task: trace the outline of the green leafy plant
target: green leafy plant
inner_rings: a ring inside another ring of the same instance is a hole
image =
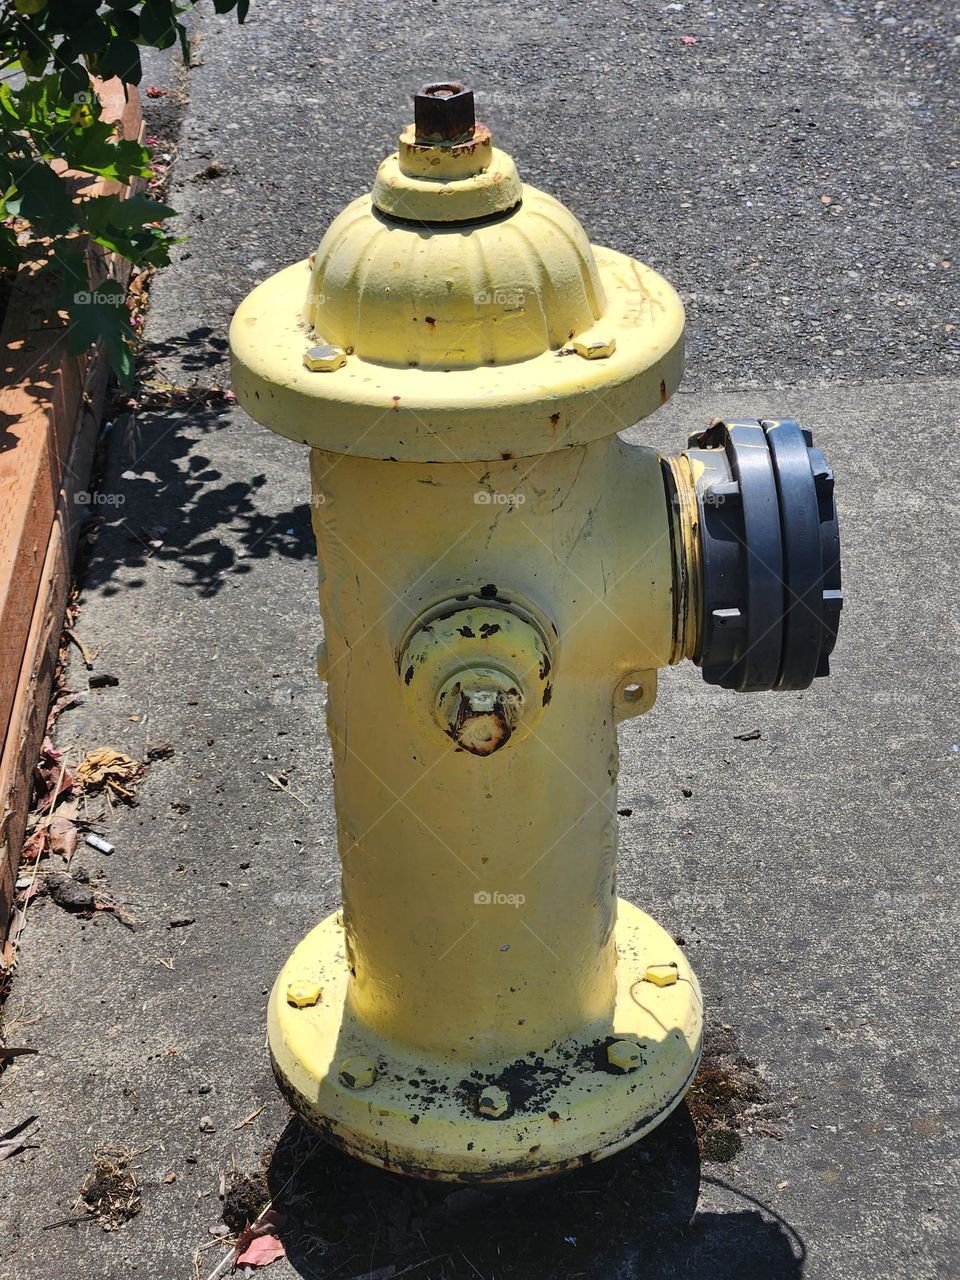
[[[167,48],[179,42],[185,62],[189,62],[189,38],[181,18],[198,0],[0,0],[0,139],[0,269],[14,270],[24,261],[41,261],[61,276],[59,303],[69,316],[69,351],[76,355],[101,338],[120,381],[130,385],[136,336],[122,283],[104,276],[103,261],[112,253],[141,268],[166,265],[174,238],[162,225],[177,211],[145,195],[89,194],[89,189],[98,177],[125,185],[152,177],[149,148],[121,136],[117,126],[104,120],[93,80],[119,78],[125,86],[138,85],[142,75],[140,47]],[[246,17],[250,0],[212,0],[216,12]]]

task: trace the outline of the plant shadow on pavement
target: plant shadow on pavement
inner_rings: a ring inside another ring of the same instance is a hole
[[[412,1280],[514,1280],[568,1280],[641,1275],[647,1280],[802,1280],[805,1251],[797,1232],[766,1207],[739,1192],[746,1209],[723,1213],[697,1212],[701,1176],[696,1134],[689,1112],[684,1104],[659,1129],[621,1154],[574,1172],[542,1181],[499,1187],[474,1187],[411,1180],[363,1164],[329,1146],[293,1118],[272,1155],[267,1179],[288,1259],[304,1280],[324,1280],[328,1277],[384,1278],[409,1274]]]
[[[153,562],[177,571],[177,584],[209,597],[252,569],[252,562],[276,556],[301,560],[316,555],[311,527],[306,460],[295,487],[304,494],[304,501],[278,502],[265,473],[256,472],[231,481],[203,448],[203,440],[230,426],[237,409],[220,388],[191,385],[179,387],[148,379],[138,392],[136,410],[116,412],[105,450],[106,455],[90,514],[102,518],[97,555],[92,558],[84,585],[107,596],[143,586],[145,580],[134,572]],[[185,337],[184,344],[203,343],[202,331]],[[185,373],[192,367],[180,354]],[[120,565],[129,572],[118,578]],[[222,455],[222,446],[208,452]]]

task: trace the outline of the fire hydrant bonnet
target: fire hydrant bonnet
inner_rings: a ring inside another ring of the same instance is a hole
[[[614,433],[654,411],[678,386],[683,364],[683,308],[673,288],[650,267],[613,250],[592,246],[575,216],[553,197],[520,182],[511,159],[495,148],[480,149],[476,174],[446,178],[443,167],[452,163],[446,149],[417,146],[412,136],[381,167],[372,194],[357,198],[333,221],[312,258],[283,270],[253,290],[235,313],[231,333],[234,384],[239,400],[254,417],[284,435],[330,451],[409,461],[481,460],[538,454],[562,442],[571,446]],[[319,344],[343,350],[342,367],[318,373],[304,364],[304,352]],[[404,147],[427,172],[426,153],[444,162],[436,178],[411,174]]]

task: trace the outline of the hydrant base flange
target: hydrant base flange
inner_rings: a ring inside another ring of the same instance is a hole
[[[335,914],[324,920],[298,945],[278,977],[268,1004],[269,1043],[274,1071],[283,1093],[304,1121],[333,1144],[373,1165],[419,1177],[462,1182],[497,1182],[549,1175],[606,1157],[644,1136],[680,1103],[696,1072],[701,1048],[702,1004],[698,982],[681,950],[663,928],[637,908],[620,899],[616,931],[618,954],[616,1003],[611,1018],[563,1042],[535,1048],[516,1061],[472,1061],[464,1047],[443,1057],[379,1037],[352,1013],[346,1000],[348,976],[343,930]],[[293,1007],[285,997],[290,984],[308,981],[322,988],[322,1000],[310,1007]],[[509,1107],[500,1118],[481,1114],[480,1095],[490,1086],[508,1098]],[[346,1081],[340,1067],[347,1060],[366,1062],[372,1068],[362,1088]],[[662,986],[645,978],[649,967],[676,966],[677,981]],[[637,1045],[627,1070],[619,1068],[609,1046]]]

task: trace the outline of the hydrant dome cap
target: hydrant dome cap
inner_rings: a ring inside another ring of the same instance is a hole
[[[354,201],[333,221],[316,252],[303,318],[318,336],[373,364],[448,370],[517,363],[557,349],[592,328],[605,314],[607,301],[589,240],[577,220],[557,200],[533,188],[524,187],[523,205],[494,223],[452,223],[429,227],[396,222],[380,215],[369,195]]]

